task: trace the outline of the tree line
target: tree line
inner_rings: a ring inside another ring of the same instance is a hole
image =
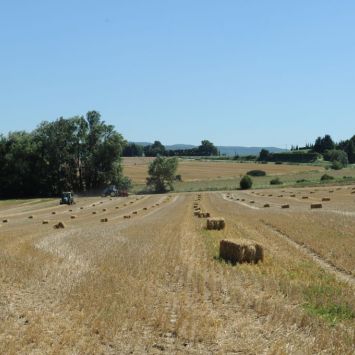
[[[128,179],[123,176],[121,161],[122,152],[126,142],[113,126],[105,123],[98,112],[90,111],[85,116],[77,116],[66,119],[61,117],[52,122],[44,121],[32,132],[19,131],[0,136],[0,197],[50,196],[57,195],[66,190],[73,190],[80,192],[99,188],[108,184],[124,185],[129,183]]]
[[[348,163],[353,164],[355,163],[355,135],[349,139],[341,141],[336,144],[328,133],[323,137],[317,137],[313,144],[308,144],[304,147],[292,147],[291,152],[275,153],[270,153],[268,150],[262,149],[257,160],[267,162],[267,161],[280,162],[291,162],[310,163],[315,161],[320,158],[332,162],[331,167],[334,169],[340,169],[348,165]]]
[[[123,150],[123,157],[145,156],[150,157],[165,156],[169,157],[178,156],[215,156],[219,155],[218,150],[213,143],[208,140],[202,140],[200,145],[196,148],[184,149],[172,150],[166,149],[164,145],[159,141],[154,141],[154,143],[150,145],[143,146],[135,143],[128,143]]]

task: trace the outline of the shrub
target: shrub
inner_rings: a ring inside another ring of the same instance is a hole
[[[252,180],[249,175],[244,175],[240,181],[240,188],[243,189],[250,189],[252,186]]]
[[[283,183],[279,178],[275,178],[271,180],[270,183],[272,185],[276,185],[283,184]]]
[[[247,174],[247,175],[255,177],[265,176],[266,174],[266,172],[262,170],[250,170],[252,171],[248,171]]]
[[[322,181],[333,180],[334,178],[334,177],[327,174],[325,174],[319,179]]]
[[[331,169],[336,170],[340,170],[345,166],[339,161],[334,161],[331,166]]]

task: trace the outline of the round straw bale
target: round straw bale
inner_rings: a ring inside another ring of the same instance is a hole
[[[105,208],[101,210],[104,212],[106,212],[108,210]]]
[[[104,222],[108,222],[108,218],[101,218],[101,220],[99,221]]]
[[[48,220],[44,220],[43,219],[42,224],[49,224],[49,221]]]
[[[33,215],[31,215],[27,217],[30,219],[33,219]]]
[[[308,199],[308,196],[303,196],[302,199]]]
[[[290,205],[289,204],[285,204],[281,206],[281,208],[286,209],[290,207]]]
[[[242,199],[240,200],[244,202],[245,200],[246,199]]]
[[[135,215],[139,214],[138,213],[138,211],[133,211],[132,213]]]
[[[265,203],[263,207],[265,208],[269,208],[270,206],[271,205],[267,203],[266,205]]]
[[[96,214],[98,212],[94,211],[93,210],[92,214]]]
[[[61,229],[65,228],[65,224],[63,222],[59,222],[53,226],[55,227],[53,228],[57,229]]]
[[[322,208],[322,204],[320,203],[313,203],[315,204],[311,204],[310,208],[313,209],[315,209]]]
[[[115,209],[119,209],[119,206],[116,206]]]
[[[145,207],[144,206],[143,210],[147,210],[149,208]]]
[[[249,202],[252,204],[254,204],[256,202],[252,200],[252,201]]]
[[[72,212],[72,209],[69,209],[69,212]]]
[[[124,219],[130,219],[132,217],[129,215],[124,215]]]
[[[80,207],[81,210],[85,208],[84,207]]]
[[[268,197],[272,197],[273,195],[274,194],[269,194]],[[264,195],[263,194],[263,196],[264,196]]]
[[[327,202],[331,200],[330,198],[322,198],[322,201]]]
[[[72,219],[76,219],[78,217],[75,215],[71,215],[70,218]]]
[[[95,207],[96,205],[97,204],[92,204],[92,207]]]
[[[52,215],[55,215],[57,213],[54,211],[52,211]]]
[[[10,221],[7,219],[3,219],[2,222],[4,223],[8,223]]]
[[[296,197],[296,195],[295,194],[291,194],[290,197]]]
[[[100,201],[100,204],[103,204],[103,201]]]

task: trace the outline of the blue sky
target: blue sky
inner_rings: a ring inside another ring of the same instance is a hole
[[[159,138],[164,144],[183,143],[198,144],[201,139],[209,139],[219,145],[274,146],[282,147],[314,141],[317,136],[329,133],[336,140],[345,139],[355,134],[355,1],[329,1],[179,0],[136,0],[116,1],[66,0],[56,1],[0,0],[0,132],[5,133],[16,130],[33,130],[41,120],[53,120],[60,116],[68,117],[84,113],[93,109],[100,111],[104,120],[114,125],[129,141],[152,141]]]

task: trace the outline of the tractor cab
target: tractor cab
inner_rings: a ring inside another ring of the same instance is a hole
[[[63,192],[61,196],[60,203],[61,204],[67,204],[69,205],[74,204],[74,200],[73,193],[71,192]]]

